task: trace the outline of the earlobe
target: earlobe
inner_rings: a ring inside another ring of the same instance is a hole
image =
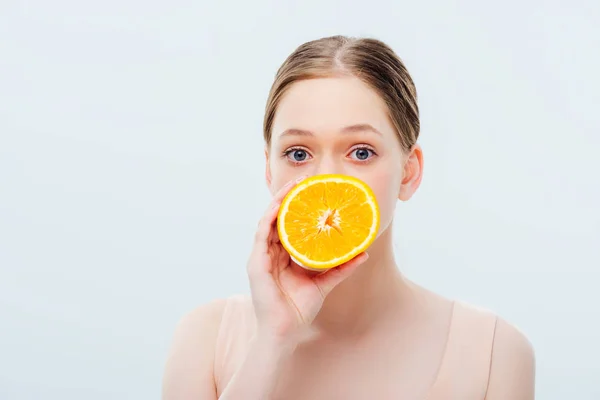
[[[423,156],[421,147],[419,145],[415,145],[409,154],[404,165],[403,171],[403,175],[399,193],[398,199],[402,201],[408,201],[414,194],[420,185],[422,179],[423,169]]]

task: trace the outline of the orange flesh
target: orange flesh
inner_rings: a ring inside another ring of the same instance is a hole
[[[354,185],[343,182],[319,182],[313,184],[297,194],[291,201],[283,224],[289,242],[297,252],[314,261],[325,262],[351,252],[368,237],[375,219],[374,212],[365,192]]]

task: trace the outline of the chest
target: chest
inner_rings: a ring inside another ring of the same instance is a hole
[[[404,399],[425,400],[436,380],[439,367],[443,357],[443,344],[430,343],[430,347],[420,347],[408,349],[401,345],[378,343],[363,347],[357,346],[349,348],[335,346],[307,348],[300,349],[281,372],[275,398],[283,400],[332,399],[342,399],[346,400],[361,399]]]

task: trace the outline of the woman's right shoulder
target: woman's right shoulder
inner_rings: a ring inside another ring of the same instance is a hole
[[[251,305],[251,299],[248,295],[236,294],[227,297],[217,298],[200,305],[183,315],[178,324],[179,329],[191,330],[196,331],[201,330],[205,332],[209,331],[216,334],[224,320],[226,320],[229,315],[233,313],[239,312]]]
[[[236,326],[243,320],[240,316],[249,314],[244,311],[251,303],[250,296],[234,295],[226,298],[218,298],[196,307],[182,316],[176,326],[166,364],[163,385],[163,398],[211,398],[207,393],[214,393],[214,373],[213,368],[218,349],[223,347],[223,340],[229,335],[231,330],[223,325]]]

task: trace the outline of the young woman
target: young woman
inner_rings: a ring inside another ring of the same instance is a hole
[[[408,201],[420,185],[424,159],[418,143],[419,117],[415,86],[403,63],[388,46],[377,40],[335,36],[305,43],[295,50],[279,69],[268,100],[264,122],[266,181],[274,196],[257,228],[253,250],[247,265],[252,296],[233,296],[204,305],[184,317],[177,330],[164,378],[163,399],[168,400],[351,399],[480,400],[532,400],[534,396],[534,355],[528,340],[510,324],[487,311],[441,297],[407,280],[398,269],[393,254],[391,225],[397,200]],[[311,273],[295,264],[279,243],[274,224],[282,197],[303,177],[323,173],[339,173],[358,177],[372,188],[380,205],[381,223],[377,239],[369,249],[346,264],[320,274]]]

